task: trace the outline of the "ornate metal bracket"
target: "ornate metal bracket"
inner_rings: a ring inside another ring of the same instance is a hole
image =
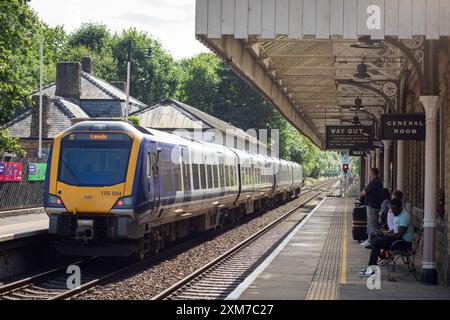
[[[400,89],[399,91],[400,86],[398,81],[375,81],[371,83],[360,83],[349,80],[339,80],[337,85],[341,85],[352,86],[357,87],[369,90],[375,93],[381,97],[386,101],[386,104],[390,110],[396,110],[398,105],[399,97]],[[387,114],[387,109],[383,111]]]
[[[401,51],[405,55],[407,59],[411,64],[418,76],[420,84],[420,92],[423,93],[428,92],[429,86],[426,75],[425,60],[426,60],[425,51],[427,46],[429,45],[423,36],[415,36],[411,39],[407,40],[399,40],[393,37],[385,36],[384,42],[388,43]],[[370,41],[370,36],[365,36],[360,38],[360,41],[365,42]]]

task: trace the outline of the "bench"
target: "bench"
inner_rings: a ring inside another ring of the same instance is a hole
[[[384,265],[388,268],[389,273],[388,277],[389,281],[396,281],[391,274],[396,272],[396,265],[399,260],[403,261],[403,263],[407,265],[409,272],[414,273],[415,280],[419,281],[419,279],[416,271],[415,262],[416,254],[420,244],[422,237],[423,232],[423,228],[414,227],[413,242],[409,249],[401,249],[401,244],[406,242],[403,240],[398,240],[394,242],[391,246],[390,251],[390,256],[386,260]]]

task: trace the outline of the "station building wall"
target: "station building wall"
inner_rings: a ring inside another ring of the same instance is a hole
[[[435,249],[439,283],[443,285],[450,285],[450,222],[448,218],[448,210],[450,210],[450,97],[450,39],[440,40],[439,52],[440,108],[438,116],[437,135],[438,139],[437,162],[437,197],[436,230]],[[415,224],[419,225],[423,224],[425,184],[425,141],[405,141],[405,154],[403,190],[405,197],[404,201],[406,209],[413,215]],[[417,79],[411,78],[409,83],[413,83],[407,92],[402,111],[409,113],[424,112],[420,99],[419,83]],[[395,148],[391,155],[393,161],[394,173],[391,179],[393,188],[397,185],[396,174],[398,166],[396,162],[397,156],[397,142],[394,142]],[[419,245],[419,250],[423,249]]]

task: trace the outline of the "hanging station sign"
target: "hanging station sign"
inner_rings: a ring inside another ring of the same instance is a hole
[[[366,150],[359,150],[351,149],[350,152],[350,156],[357,157],[362,157],[366,156],[367,152]]]
[[[367,150],[372,147],[373,137],[373,130],[372,126],[326,126],[326,148],[332,150]]]
[[[398,114],[382,115],[381,121],[382,123],[382,140],[391,140],[395,141],[402,140],[425,140],[426,124],[425,114],[421,113],[414,114]]]

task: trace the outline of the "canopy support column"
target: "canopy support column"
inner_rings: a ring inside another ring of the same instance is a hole
[[[424,207],[424,219],[423,224],[424,228],[423,247],[423,254],[421,276],[421,281],[430,284],[437,284],[437,275],[435,253],[435,230],[436,226],[435,222],[437,194],[437,134],[438,96],[421,96],[420,99],[424,107],[426,114],[426,131],[425,154],[425,184]]]

